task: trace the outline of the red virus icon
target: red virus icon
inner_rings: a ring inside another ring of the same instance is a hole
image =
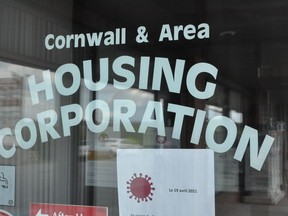
[[[151,202],[153,194],[152,191],[156,190],[154,189],[156,188],[152,187],[153,183],[151,181],[151,177],[150,177],[147,175],[144,176],[141,172],[138,177],[135,173],[127,183],[127,191],[128,195],[130,193],[132,194],[128,197],[131,199],[134,197],[135,201],[136,199],[139,204],[141,200],[146,202],[150,200]]]

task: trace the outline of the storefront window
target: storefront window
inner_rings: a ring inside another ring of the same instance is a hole
[[[175,1],[155,1],[135,2],[123,0],[93,1],[86,0],[40,1],[0,0],[0,215],[7,216],[151,216],[174,215],[221,216],[240,215],[283,216],[288,214],[287,189],[287,137],[286,126],[288,118],[287,96],[288,76],[287,71],[288,32],[286,28],[288,3],[281,1],[213,1],[209,0]]]

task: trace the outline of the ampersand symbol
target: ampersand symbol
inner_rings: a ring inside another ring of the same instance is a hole
[[[136,38],[137,43],[142,43],[146,42],[147,44],[148,40],[148,32],[146,32],[146,27],[144,26],[139,26],[137,30],[138,34]]]

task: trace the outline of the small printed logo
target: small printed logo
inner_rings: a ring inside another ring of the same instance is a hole
[[[129,196],[130,199],[134,198],[139,203],[144,201],[147,202],[152,200],[153,193],[152,192],[156,189],[153,187],[153,183],[151,181],[151,177],[150,177],[147,175],[144,176],[141,172],[139,175],[135,174],[134,174],[128,182],[127,180],[127,193],[132,195]]]
[[[3,187],[1,188],[8,189],[8,181],[5,177],[4,173],[2,172],[1,171],[0,182],[1,185]]]

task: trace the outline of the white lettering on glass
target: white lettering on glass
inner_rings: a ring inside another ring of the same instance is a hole
[[[43,81],[38,83],[36,83],[36,80],[35,75],[28,77],[28,81],[29,87],[32,103],[34,105],[39,103],[39,92],[43,91],[45,92],[46,100],[49,100],[54,99],[52,82],[51,79],[51,74],[49,70],[47,70],[42,72],[43,77]]]
[[[208,147],[214,151],[219,153],[223,153],[228,151],[233,145],[235,141],[237,134],[237,129],[236,125],[230,118],[223,116],[214,116],[209,122],[207,126],[205,136]],[[214,133],[215,135],[217,127],[223,127],[226,129],[227,133],[225,140],[221,144],[217,143],[214,139]]]
[[[91,132],[98,133],[102,132],[108,127],[110,118],[110,111],[109,106],[105,101],[101,100],[95,100],[91,102],[90,101],[85,110],[85,114],[84,119],[85,117],[86,123],[88,128]],[[97,111],[99,117],[100,114],[102,117],[101,122],[97,122],[97,125],[94,120],[95,120],[93,113],[95,111]]]
[[[165,136],[165,129],[164,120],[163,107],[161,102],[151,101],[149,101],[146,108],[142,121],[139,128],[139,133],[146,133],[148,127],[156,128],[159,135],[161,136]],[[155,113],[155,118],[152,118],[152,114]]]
[[[201,24],[200,24],[196,27],[195,25],[189,24],[185,26],[181,25],[177,26],[172,26],[172,27],[168,24],[164,24],[161,29],[161,32],[159,37],[159,41],[161,42],[166,40],[169,41],[177,41],[182,37],[187,40],[191,40],[197,37],[198,39],[202,39],[209,38],[210,36],[210,29],[208,24],[207,23],[203,23]]]
[[[83,60],[83,73],[77,65],[70,63],[64,64],[55,71],[55,86],[53,86],[49,69],[42,72],[42,81],[36,80],[34,75],[27,78],[32,106],[46,100],[50,100],[54,98],[53,92],[57,91],[60,95],[67,96],[73,95],[79,90],[81,83],[81,74],[83,74],[84,85],[89,91],[98,91],[105,88],[108,84],[110,73],[114,78],[112,82],[115,88],[120,90],[138,86],[139,89],[159,91],[164,78],[170,93],[180,93],[185,73],[187,91],[192,97],[200,99],[207,99],[213,96],[216,88],[216,84],[206,81],[203,89],[197,89],[196,82],[198,76],[205,74],[216,80],[218,72],[216,67],[208,63],[203,62],[197,63],[189,67],[185,60],[177,59],[173,65],[167,58],[155,57],[152,61],[150,56],[143,56],[138,59],[128,55],[118,57],[112,61],[108,58],[100,58],[97,72],[100,76],[98,81],[92,80],[93,69],[91,60]],[[35,123],[31,118],[24,118],[18,121],[13,129],[7,127],[0,130],[0,155],[6,158],[12,157],[16,151],[16,145],[23,149],[30,149],[35,145],[38,138],[43,143],[48,141],[48,135],[53,139],[57,139],[71,135],[71,128],[77,126],[84,120],[89,130],[94,133],[100,133],[107,129],[112,118],[113,130],[117,132],[123,129],[129,132],[146,133],[149,128],[156,128],[158,135],[165,136],[164,105],[158,101],[148,101],[138,129],[133,127],[132,120],[137,113],[137,105],[133,100],[125,99],[115,99],[111,110],[107,102],[100,100],[93,100],[83,107],[79,104],[69,104],[60,107],[60,114],[58,115],[55,110],[48,110],[38,113]],[[201,134],[205,134],[205,141],[208,147],[216,152],[223,153],[231,149],[236,141],[236,137],[239,132],[233,119],[223,116],[215,116],[206,123],[205,121],[206,111],[177,104],[169,103],[166,111],[175,116],[172,131],[172,137],[180,140],[184,118],[193,118],[194,125],[190,125],[192,129],[190,140],[190,144],[199,145]],[[239,141],[234,158],[241,161],[249,143],[250,146],[251,167],[261,170],[274,141],[273,137],[266,135],[262,145],[259,145],[258,136],[258,130],[245,126]],[[218,127],[223,127],[227,132],[221,144],[214,139]],[[185,34],[192,34],[193,27],[188,26]],[[65,75],[71,76],[70,82],[67,87]],[[15,140],[9,142],[7,138],[11,137],[15,133]],[[182,27],[178,27],[177,32],[182,31]],[[24,129],[30,133],[22,133]],[[136,76],[140,78],[136,83]],[[148,89],[149,84],[151,84],[151,89]],[[39,94],[44,93],[44,98]],[[48,39],[47,43],[51,45]]]
[[[168,111],[171,112],[175,113],[175,119],[174,124],[179,126],[177,128],[173,127],[172,136],[172,138],[176,139],[180,139],[181,132],[184,118],[184,116],[189,116],[193,117],[195,109],[194,108],[177,105],[169,103],[168,106]],[[180,126],[182,127],[179,127]]]
[[[250,163],[252,167],[258,170],[261,170],[261,168],[271,148],[274,141],[274,138],[270,136],[266,135],[260,149],[258,154],[258,148],[259,144],[258,139],[258,131],[248,126],[245,126],[236,151],[234,157],[236,160],[241,161],[248,146],[249,141],[250,143]]]
[[[69,48],[74,47],[72,48],[84,47],[88,45],[90,47],[103,45],[107,46],[116,45],[121,45],[126,44],[126,28],[116,28],[114,31],[87,33],[67,35],[60,35],[56,36],[53,34],[48,34],[45,38],[45,46],[47,50],[51,50],[55,48],[58,49]]]
[[[122,123],[124,127],[127,132],[135,132],[135,130],[130,120],[130,118],[134,116],[136,112],[136,105],[134,101],[130,100],[126,100],[122,99],[123,100],[114,100],[113,103],[114,116],[113,119],[113,130],[116,131],[120,131],[120,124]]]

